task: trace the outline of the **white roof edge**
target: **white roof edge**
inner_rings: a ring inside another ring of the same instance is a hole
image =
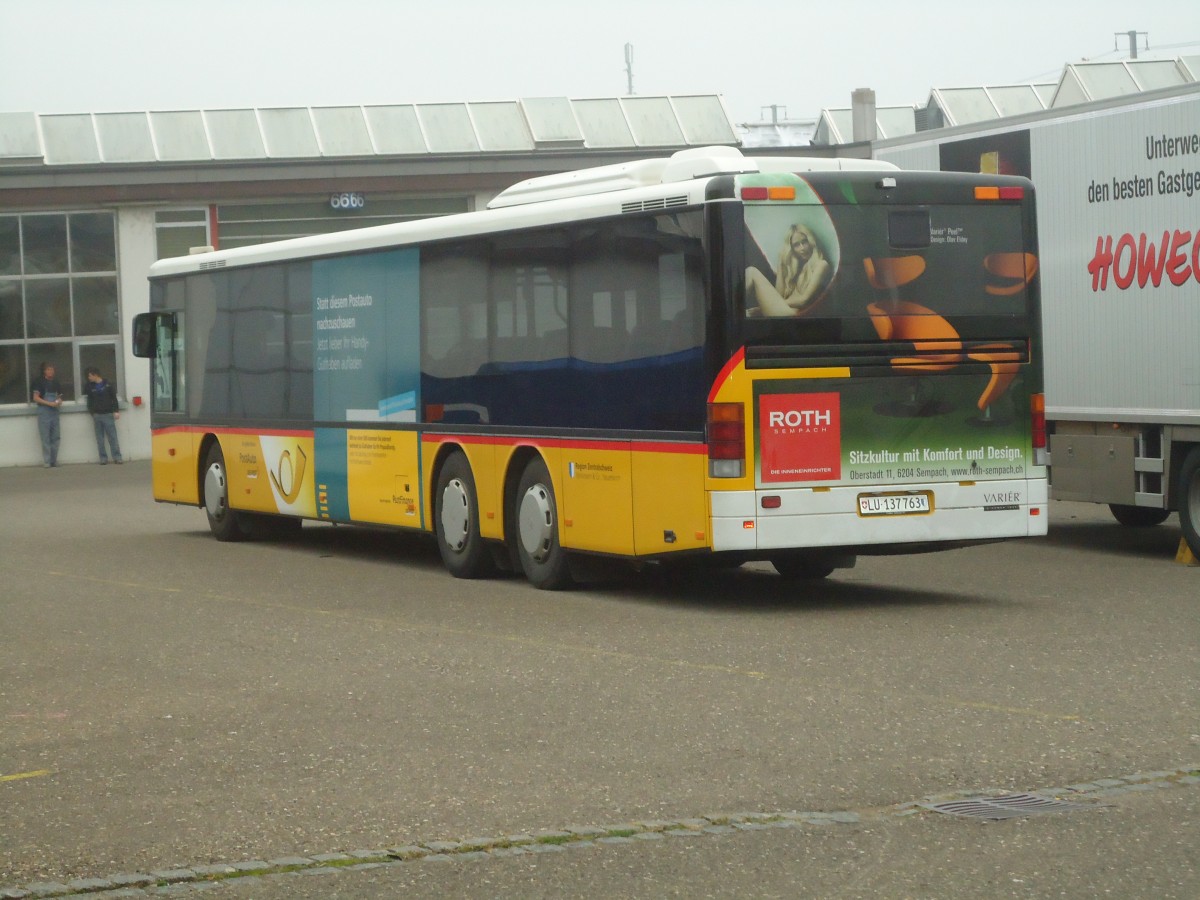
[[[875,171],[896,169],[892,164],[874,160],[793,156],[744,156],[739,149],[727,146],[691,148],[679,151],[667,158],[650,159],[535,177],[521,182],[501,192],[487,206],[490,210],[531,203],[618,191],[633,188],[684,182],[723,174],[745,174],[774,171]]]

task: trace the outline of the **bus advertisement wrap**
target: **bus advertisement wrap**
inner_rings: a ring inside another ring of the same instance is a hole
[[[756,394],[757,484],[775,487],[791,484],[855,485],[884,482],[897,484],[964,480],[981,481],[1028,477],[1033,452],[1026,422],[1005,411],[1028,401],[1019,383],[1011,386],[1004,410],[993,410],[986,420],[976,407],[978,381],[967,376],[921,376],[915,384],[912,378],[869,382],[811,380],[769,383]]]
[[[419,383],[419,252],[412,248],[345,259],[318,260],[312,264],[315,419],[329,421],[386,421],[415,422]]]

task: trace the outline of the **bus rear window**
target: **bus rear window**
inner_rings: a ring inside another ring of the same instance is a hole
[[[864,204],[755,206],[746,209],[744,316],[747,337],[781,344],[836,339],[877,339],[882,310],[904,309],[944,318],[964,340],[1020,337],[1028,333],[1032,307],[1029,289],[1038,267],[1022,225],[1022,207],[1011,204],[954,204],[901,208]]]
[[[896,210],[888,213],[888,237],[890,246],[897,249],[917,249],[931,246],[930,214],[928,210]]]

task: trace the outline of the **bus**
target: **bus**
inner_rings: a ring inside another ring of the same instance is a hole
[[[766,560],[785,578],[821,578],[867,554],[919,552],[1046,533],[1047,493],[1037,251],[1032,183],[1014,176],[910,172],[872,161],[746,156],[734,148],[692,148],[671,156],[532,178],[504,191],[480,211],[161,260],[150,269],[150,308],[133,321],[133,354],[151,360],[152,493],[158,501],[202,507],[217,540],[287,534],[306,520],[411,529],[433,535],[447,570],[465,579],[511,570],[543,590],[568,587],[595,558],[730,565]]]

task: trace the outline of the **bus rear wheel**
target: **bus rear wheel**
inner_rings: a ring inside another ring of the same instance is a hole
[[[1151,527],[1161,524],[1170,515],[1170,510],[1119,504],[1110,504],[1109,508],[1113,516],[1119,524],[1128,527]]]
[[[203,481],[203,499],[210,530],[218,541],[228,542],[245,540],[249,536],[250,530],[240,514],[229,507],[229,494],[227,476],[222,452],[218,443],[214,442],[207,453]]]
[[[475,579],[492,574],[494,567],[491,554],[480,533],[477,491],[469,462],[463,453],[455,452],[446,459],[439,473],[435,498],[435,524],[438,547],[444,564],[450,573],[458,578]]]
[[[557,590],[570,586],[573,580],[570,572],[568,556],[560,543],[555,495],[547,467],[540,457],[530,461],[522,474],[517,490],[512,518],[517,528],[517,550],[520,563],[527,579],[536,587],[546,590]]]
[[[828,577],[835,569],[834,565],[820,557],[802,553],[788,553],[771,556],[770,562],[780,576],[790,580],[816,580]]]
[[[1182,534],[1193,555],[1200,559],[1200,447],[1193,447],[1185,458],[1180,473],[1178,509]]]

